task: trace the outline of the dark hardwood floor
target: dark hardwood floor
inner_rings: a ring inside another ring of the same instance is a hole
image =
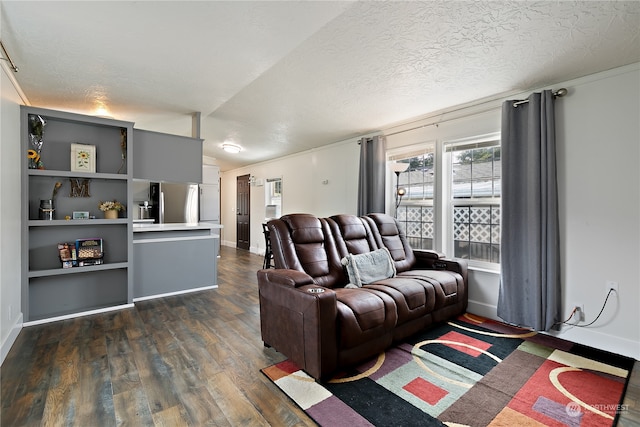
[[[263,346],[260,336],[256,271],[262,267],[263,257],[222,246],[219,267],[219,289],[139,302],[133,308],[24,328],[1,367],[1,426],[166,426],[315,425],[297,406],[261,373],[260,369],[285,359],[279,353]]]
[[[219,267],[219,289],[139,302],[133,308],[24,328],[2,365],[0,375],[1,389],[0,426],[174,426],[187,425],[237,426],[272,425],[283,426],[316,425],[258,370],[284,359],[279,353],[263,346],[260,336],[256,271],[262,267],[263,258],[245,251],[222,246]],[[619,426],[640,426],[640,378],[637,361],[625,400]]]

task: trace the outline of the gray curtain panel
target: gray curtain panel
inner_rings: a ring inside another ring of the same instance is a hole
[[[514,108],[513,101],[506,101],[502,107],[502,216],[501,253],[501,280],[497,310],[499,317],[510,323],[547,331],[559,320],[561,296],[559,228],[557,188],[554,106],[554,97],[551,90],[530,95],[529,102]]]
[[[383,136],[376,136],[372,138],[363,138],[359,141],[360,145],[360,162],[359,175],[358,198],[358,215],[364,215],[370,213],[385,213],[385,188],[386,166],[386,138]]]

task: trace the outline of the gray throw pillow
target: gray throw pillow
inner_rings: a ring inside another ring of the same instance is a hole
[[[357,255],[349,254],[340,261],[346,268],[350,283],[345,287],[362,287],[362,285],[373,283],[380,280],[396,276],[395,265],[387,248],[382,248],[377,250]]]

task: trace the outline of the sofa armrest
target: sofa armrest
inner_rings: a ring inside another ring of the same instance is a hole
[[[432,269],[432,263],[446,256],[442,253],[431,250],[418,250],[414,249],[413,251],[417,261],[418,265],[425,265]]]
[[[414,250],[414,254],[416,258],[416,269],[429,269],[453,271],[461,275],[465,284],[468,283],[468,264],[466,260],[457,258],[446,258],[444,254],[428,250]]]
[[[311,277],[298,271],[281,269],[258,270],[258,278],[261,320],[261,331],[263,342],[284,354],[293,362],[315,378],[320,378],[336,370],[337,364],[337,294],[331,289],[316,285]]]
[[[289,287],[296,288],[301,286],[314,284],[313,278],[307,274],[296,270],[284,269],[266,269],[258,271],[258,281],[264,281],[278,284]]]
[[[434,268],[440,270],[444,270],[453,271],[461,275],[465,283],[468,283],[467,276],[468,278],[468,264],[466,260],[457,258],[450,259],[448,258],[442,258],[434,263]]]

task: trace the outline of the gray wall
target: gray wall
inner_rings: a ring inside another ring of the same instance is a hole
[[[20,210],[21,202],[20,179],[20,162],[24,160],[20,152],[20,105],[22,101],[7,74],[4,65],[0,71],[0,92],[1,96],[0,115],[0,249],[0,363],[3,361],[20,330],[22,322],[21,305],[21,280],[20,276],[21,256],[18,246],[21,241],[21,223]]]

